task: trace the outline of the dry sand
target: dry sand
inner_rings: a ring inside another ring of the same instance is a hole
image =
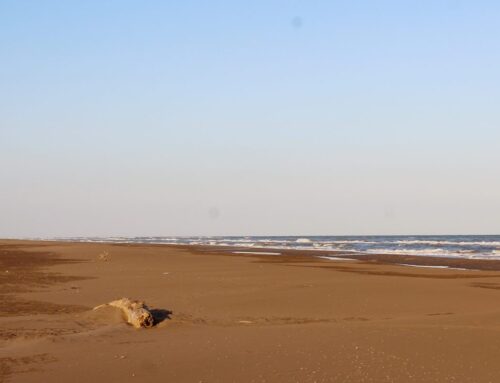
[[[217,382],[500,382],[500,272],[499,262],[443,260],[389,256],[358,257],[358,261],[316,259],[299,252],[288,251],[279,256],[233,253],[244,249],[135,245],[14,241],[0,240],[0,382],[7,382]],[[111,308],[93,311],[92,307],[122,297],[145,300],[154,311],[158,324],[152,329],[136,329],[124,323],[118,311]],[[482,271],[405,267],[393,263],[471,267]]]

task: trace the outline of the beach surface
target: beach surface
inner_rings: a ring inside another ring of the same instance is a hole
[[[500,376],[500,261],[443,259],[389,255],[374,255],[344,259],[343,254],[281,250],[159,245],[51,242],[0,240],[0,382],[151,382],[155,381],[190,382],[500,382]],[[123,297],[144,300],[153,311],[158,324],[150,329],[135,329],[125,323],[120,312],[110,307],[92,310],[95,306]]]

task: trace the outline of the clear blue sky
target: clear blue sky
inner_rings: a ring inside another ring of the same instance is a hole
[[[0,237],[85,235],[378,234],[500,233],[500,3],[496,1],[236,1],[34,1],[2,0],[0,4]]]

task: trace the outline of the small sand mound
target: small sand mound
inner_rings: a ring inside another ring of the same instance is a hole
[[[115,307],[107,305],[100,305],[99,309],[95,309],[81,314],[78,317],[90,323],[102,325],[112,325],[123,324],[125,319],[123,314],[121,310],[117,310]]]

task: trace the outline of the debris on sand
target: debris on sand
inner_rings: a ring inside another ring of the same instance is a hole
[[[154,319],[153,315],[148,307],[144,302],[135,300],[131,300],[128,298],[124,298],[101,305],[97,306],[92,310],[97,310],[104,307],[109,306],[121,309],[127,322],[136,328],[142,328],[140,327],[149,328],[154,326]]]
[[[99,255],[98,257],[100,261],[102,261],[106,262],[110,260],[110,256],[108,251],[105,251],[100,254]]]

